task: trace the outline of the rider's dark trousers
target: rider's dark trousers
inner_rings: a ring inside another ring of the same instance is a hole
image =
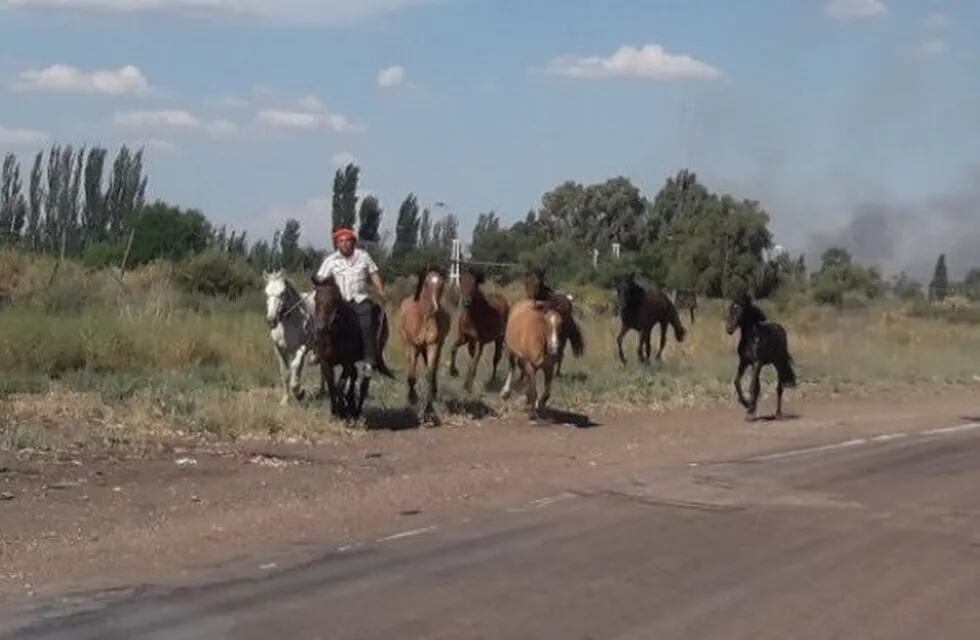
[[[371,299],[367,299],[362,302],[353,304],[357,317],[362,336],[363,350],[363,361],[373,368],[377,368],[377,362],[376,353],[378,337],[378,330],[376,326],[376,322],[375,305]]]

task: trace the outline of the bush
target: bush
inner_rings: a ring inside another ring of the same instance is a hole
[[[103,242],[90,245],[86,248],[81,257],[81,261],[86,267],[98,269],[110,266],[117,266],[121,264],[124,253],[124,248],[116,243]]]
[[[258,286],[258,277],[244,259],[214,250],[210,250],[193,257],[181,264],[178,271],[178,279],[188,290],[211,296],[226,296],[230,298],[238,298],[248,289]]]

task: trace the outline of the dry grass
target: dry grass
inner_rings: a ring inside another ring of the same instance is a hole
[[[259,294],[234,304],[190,296],[174,285],[169,265],[153,265],[128,275],[125,288],[106,273],[86,273],[75,265],[64,268],[55,287],[47,290],[51,261],[0,252],[0,290],[9,301],[0,313],[0,395],[7,394],[6,407],[0,414],[0,448],[56,448],[67,443],[140,443],[143,437],[186,436],[216,439],[275,438],[320,441],[351,432],[315,404],[279,407],[278,370],[264,324]],[[873,385],[972,382],[980,371],[980,325],[931,317],[891,302],[845,311],[785,302],[780,306],[766,305],[771,316],[786,325],[802,385],[796,396],[866,388]],[[586,413],[600,407],[659,409],[730,401],[736,337],[725,335],[721,319],[725,307],[718,301],[705,301],[685,343],[678,345],[670,333],[664,364],[641,368],[636,362],[636,333],[627,338],[627,367],[614,358],[617,326],[611,292],[590,288],[574,289],[589,350],[581,360],[566,359],[566,377],[555,386],[554,406]],[[448,349],[440,373],[442,414],[447,421],[458,422],[517,411],[521,402],[500,403],[494,387],[469,396],[448,375]],[[413,420],[406,408],[402,347],[394,335],[386,356],[401,380],[378,380],[372,389],[370,425],[405,427]],[[479,389],[489,374],[490,353],[486,353],[477,380]],[[303,381],[312,390],[320,374],[308,369]],[[516,286],[503,291],[512,301],[522,294]],[[461,352],[461,369],[468,357]]]

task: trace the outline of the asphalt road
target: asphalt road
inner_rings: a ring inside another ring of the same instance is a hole
[[[956,431],[851,442],[814,450],[776,453],[745,460],[662,469],[588,492],[554,496],[474,521],[419,531],[333,553],[308,564],[252,578],[172,591],[139,590],[121,600],[93,595],[72,602],[60,601],[35,611],[34,626],[2,637],[96,639],[347,638],[658,639],[684,638],[771,639],[888,638],[977,639],[980,632],[980,430],[969,428]]]

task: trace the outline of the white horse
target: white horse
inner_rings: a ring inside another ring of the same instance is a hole
[[[269,273],[264,273],[266,304],[266,319],[279,361],[283,390],[282,405],[288,404],[291,395],[299,401],[304,395],[301,385],[302,371],[308,357],[311,364],[317,362],[313,346],[315,334],[314,325],[314,292],[300,293],[281,270]]]

